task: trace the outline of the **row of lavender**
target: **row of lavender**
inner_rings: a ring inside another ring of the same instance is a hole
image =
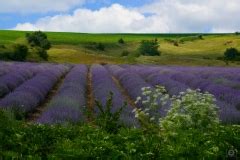
[[[37,121],[39,123],[45,123],[50,124],[67,122],[71,122],[75,123],[80,121],[84,121],[86,118],[83,113],[84,112],[84,108],[82,107],[86,106],[86,100],[87,72],[88,68],[84,65],[77,65],[68,73],[62,85],[59,90],[55,96],[48,105],[46,110],[45,110],[41,116]]]
[[[0,65],[2,68],[0,70],[1,74],[0,79],[0,98],[2,98],[9,93],[14,91],[15,87],[16,88],[29,79],[33,78],[35,75],[41,71],[43,71],[50,67],[51,66],[44,64],[46,65],[38,64],[39,65],[32,63],[24,63],[20,64],[16,63],[11,63],[13,64],[0,64]]]
[[[14,87],[16,88],[15,89],[4,97],[5,98],[0,99],[0,106],[5,109],[12,110],[23,113],[25,114],[25,113],[33,111],[35,107],[37,107],[40,103],[44,101],[46,96],[53,86],[57,81],[68,69],[69,68],[63,65],[40,64],[35,64],[36,66],[30,69],[30,71],[24,69],[24,64],[21,64],[21,73],[23,73],[27,75],[25,79],[21,80],[22,84],[18,83]],[[11,80],[15,82],[15,80],[19,78],[14,77],[14,73],[17,74],[14,72],[10,72],[10,73],[13,77],[14,78],[7,80],[10,82]],[[27,68],[33,67],[31,66],[27,66]],[[26,73],[30,72],[29,75]]]
[[[94,65],[91,67],[92,83],[94,99],[98,100],[99,102],[105,106],[108,96],[109,98],[109,93],[112,92],[113,94],[113,101],[112,107],[113,107],[111,111],[114,112],[118,111],[124,104],[124,103],[126,100],[123,96],[116,84],[113,80],[109,73],[103,66],[99,65]],[[134,114],[132,113],[133,107],[128,105],[123,111],[120,117],[121,121],[126,125],[131,126],[137,126],[137,123],[134,117]],[[100,111],[99,110],[96,106],[94,106],[94,110],[97,115],[98,115]]]
[[[122,67],[131,72],[137,73],[144,79],[148,82],[153,85],[159,84],[165,86],[169,93],[172,95],[176,94],[189,88],[196,89],[198,88],[205,92],[207,91],[214,95],[217,99],[217,103],[220,108],[220,117],[223,122],[232,123],[240,123],[240,91],[239,89],[228,86],[229,84],[240,84],[240,79],[239,72],[240,74],[240,69],[236,68],[226,68],[228,69],[217,67],[212,68],[206,67],[201,68],[197,67],[154,67],[138,66],[134,66],[124,65]],[[219,84],[215,81],[217,78],[226,79],[228,85]]]

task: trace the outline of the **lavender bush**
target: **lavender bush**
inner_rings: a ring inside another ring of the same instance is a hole
[[[64,82],[55,96],[48,105],[46,110],[37,121],[39,123],[45,123],[49,124],[60,123],[72,122],[75,123],[80,121],[84,121],[86,118],[83,113],[84,111],[84,106],[86,106],[86,97],[87,75],[87,67],[84,65],[76,65],[68,74],[65,79]]]
[[[19,87],[14,90],[15,91],[11,93],[1,100],[0,99],[0,104],[1,108],[3,108],[13,110],[17,112],[26,113],[31,111],[44,100],[47,94],[51,89],[53,86],[57,81],[67,70],[65,66],[55,66],[57,67],[53,67],[46,71],[38,73],[35,77],[25,82]]]

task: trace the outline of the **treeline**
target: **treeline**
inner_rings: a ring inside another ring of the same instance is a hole
[[[26,34],[25,39],[25,43],[17,44],[4,45],[0,45],[0,59],[3,60],[23,61],[26,61],[30,56],[35,57],[33,60],[43,60],[47,61],[48,60],[48,56],[47,51],[48,50],[51,48],[51,44],[49,40],[48,39],[46,34],[40,31],[35,31],[37,32],[28,33]]]

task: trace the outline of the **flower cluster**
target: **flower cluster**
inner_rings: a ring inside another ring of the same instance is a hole
[[[150,87],[143,87],[142,90],[142,96],[137,97],[135,104],[141,104],[142,108],[135,108],[133,111],[134,114],[135,112],[135,117],[139,120],[142,125],[145,124],[147,125],[147,123],[157,123],[159,119],[161,116],[160,111],[163,106],[166,105],[169,99],[169,95],[167,94],[165,88],[161,86],[156,86],[154,89]]]

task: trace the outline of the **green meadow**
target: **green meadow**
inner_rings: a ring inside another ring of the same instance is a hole
[[[171,65],[203,66],[226,66],[225,62],[218,59],[223,56],[224,51],[228,48],[234,47],[240,50],[240,36],[233,34],[202,34],[203,39],[194,39],[200,34],[98,34],[76,33],[54,32],[47,32],[48,37],[53,46],[48,52],[50,62],[65,63],[81,63],[86,64],[105,63],[124,64],[122,63],[133,64],[148,64]],[[157,39],[160,45],[159,49],[161,53],[161,56],[139,56],[138,51],[139,44],[143,40],[150,40],[153,39]],[[22,31],[0,31],[0,44],[8,45],[15,43],[25,43],[25,36],[26,32]],[[104,51],[97,50],[93,46],[101,42],[105,47]],[[236,66],[240,65],[240,62],[229,62],[228,66]],[[129,51],[129,56],[122,56],[122,51]],[[124,40],[124,44],[117,43],[120,38]],[[170,40],[179,42],[177,46],[170,42]]]

